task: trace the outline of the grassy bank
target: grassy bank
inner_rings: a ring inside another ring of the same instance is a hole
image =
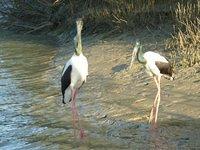
[[[129,0],[125,1],[119,0],[78,0],[74,1],[70,0],[34,0],[30,1],[6,0],[8,1],[2,0],[0,4],[1,9],[0,13],[6,20],[1,25],[5,28],[13,29],[16,31],[23,32],[27,34],[41,32],[50,32],[54,31],[58,34],[68,31],[72,31],[74,27],[74,22],[77,17],[81,17],[84,18],[84,33],[91,34],[97,33],[97,34],[109,32],[110,33],[117,33],[128,32],[134,34],[139,29],[145,29],[160,28],[164,23],[174,28],[173,32],[169,31],[173,38],[166,43],[166,49],[173,50],[171,54],[173,58],[176,58],[176,62],[181,66],[187,67],[195,64],[200,63],[200,52],[199,48],[200,42],[199,28],[200,12],[199,14],[200,3],[196,0],[190,0],[186,1],[180,0]]]

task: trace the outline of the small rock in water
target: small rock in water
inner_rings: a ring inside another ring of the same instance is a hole
[[[107,114],[103,114],[99,113],[97,115],[97,119],[100,119],[107,118]]]
[[[105,114],[101,116],[100,119],[108,117],[107,116],[107,114]]]
[[[86,135],[83,129],[81,129],[79,134],[80,138],[80,139],[84,139],[85,136],[86,138]]]
[[[182,137],[181,140],[189,140],[189,137]]]

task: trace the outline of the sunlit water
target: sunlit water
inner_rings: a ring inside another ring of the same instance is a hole
[[[199,145],[196,139],[200,139],[197,133],[199,128],[195,128],[179,123],[173,125],[167,124],[160,128],[157,133],[149,130],[149,125],[145,123],[144,124],[131,122],[121,119],[110,118],[106,116],[104,105],[101,105],[102,97],[100,92],[97,92],[98,84],[94,85],[94,82],[98,82],[101,84],[105,84],[112,89],[112,87],[106,79],[103,81],[97,81],[98,75],[94,76],[90,76],[88,83],[83,87],[88,91],[84,96],[82,91],[78,97],[78,107],[82,125],[86,132],[86,138],[82,140],[74,138],[71,120],[70,103],[63,107],[60,103],[60,75],[62,68],[55,65],[64,63],[63,58],[57,58],[59,51],[54,38],[48,37],[19,35],[8,32],[2,31],[0,37],[0,130],[0,149],[4,150],[21,149],[32,149],[36,150],[47,149],[181,149],[198,148]],[[126,105],[124,100],[118,105],[122,107]],[[107,106],[111,107],[111,103],[107,102]],[[56,59],[61,62],[55,64]]]

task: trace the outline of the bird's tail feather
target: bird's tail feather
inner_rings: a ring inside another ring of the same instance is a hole
[[[174,76],[171,76],[163,75],[164,78],[172,81],[174,80]]]
[[[65,96],[63,94],[62,103],[65,104],[66,104],[65,100]]]
[[[70,103],[71,99],[71,92],[70,88],[67,88],[65,91],[65,95],[64,93],[62,102],[63,102],[65,105],[68,100]]]

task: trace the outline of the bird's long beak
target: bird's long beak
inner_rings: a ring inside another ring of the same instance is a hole
[[[135,50],[134,52],[133,50],[131,62],[129,68],[130,70],[132,66],[136,56]]]

